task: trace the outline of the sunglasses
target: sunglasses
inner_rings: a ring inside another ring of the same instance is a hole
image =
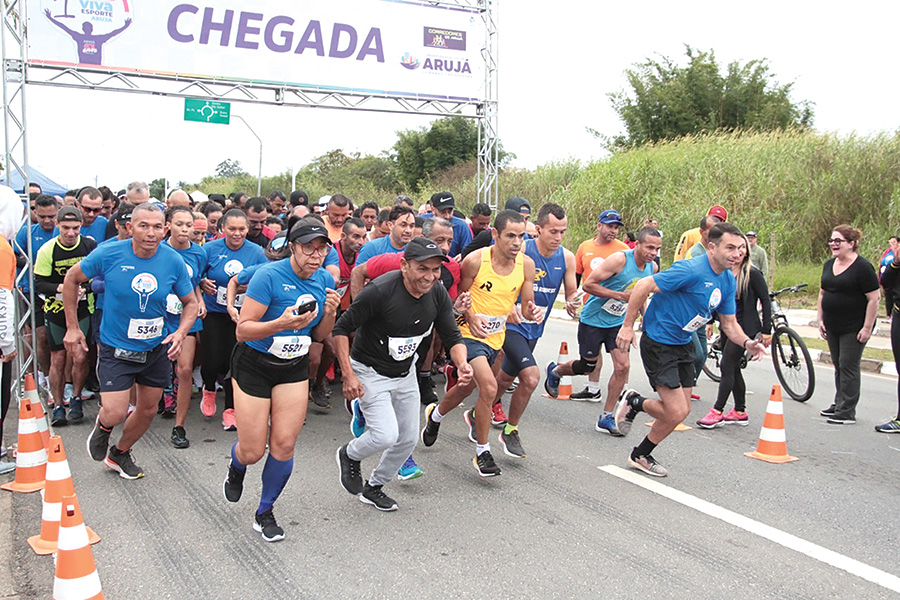
[[[840,238],[831,238],[826,241],[827,245],[840,244],[845,242],[849,242],[849,240]]]

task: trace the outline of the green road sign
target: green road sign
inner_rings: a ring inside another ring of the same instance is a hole
[[[220,124],[229,124],[230,120],[230,103],[186,98],[184,110],[184,120]]]

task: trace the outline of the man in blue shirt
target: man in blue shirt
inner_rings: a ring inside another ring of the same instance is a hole
[[[472,240],[472,231],[468,224],[464,219],[454,216],[455,204],[455,200],[451,193],[447,192],[439,192],[432,195],[430,202],[433,208],[433,215],[441,217],[451,222],[454,233],[454,238],[448,256],[455,257],[459,255],[462,251]],[[426,213],[422,216],[427,218],[431,216]]]
[[[357,258],[356,265],[361,265],[374,256],[390,253],[398,253],[403,251],[405,247],[412,238],[415,224],[415,212],[409,207],[402,205],[398,205],[391,208],[389,219],[391,226],[391,231],[389,235],[366,243],[360,250]]]
[[[92,239],[99,243],[105,240],[107,231],[108,219],[100,214],[103,209],[102,193],[97,189],[92,187],[85,187],[78,192],[76,204],[83,214],[84,221],[82,225],[81,235]]]
[[[651,452],[690,414],[692,385],[694,378],[692,334],[710,321],[714,312],[718,313],[721,330],[734,343],[745,348],[755,359],[764,353],[763,344],[748,337],[737,322],[735,315],[735,279],[730,269],[738,262],[744,241],[741,232],[731,223],[720,223],[710,229],[706,254],[676,262],[670,269],[639,281],[632,291],[624,320],[616,340],[619,349],[627,353],[635,342],[634,321],[650,294],[654,294],[644,318],[640,347],[642,361],[650,383],[659,395],[659,399],[646,398],[631,389],[624,390],[615,408],[615,425],[624,436],[630,431],[632,422],[638,411],[645,411],[655,419],[649,434],[633,450],[627,462],[630,466],[652,476],[665,477],[668,471],[652,457]]]
[[[98,363],[102,405],[88,442],[89,455],[129,480],[143,477],[143,472],[133,461],[130,450],[151,424],[164,388],[169,384],[171,376],[171,360],[177,360],[184,340],[197,316],[198,304],[185,263],[171,246],[164,244],[165,223],[162,208],[149,202],[134,207],[128,228],[133,238],[102,245],[67,272],[63,285],[63,297],[67,330],[63,341],[68,352],[73,353],[79,345],[87,352],[86,338],[78,324],[77,303],[79,287],[93,277],[103,275],[106,288],[106,311],[100,327]],[[182,301],[181,321],[177,330],[167,335],[165,323],[167,297],[172,292]],[[125,422],[121,437],[115,445],[108,446],[112,427]],[[136,392],[136,410],[126,421],[132,386]]]

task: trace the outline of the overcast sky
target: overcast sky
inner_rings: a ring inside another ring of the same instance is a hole
[[[685,43],[702,50],[714,49],[721,64],[767,57],[779,83],[794,82],[793,99],[815,102],[815,125],[819,130],[866,135],[900,129],[900,80],[893,74],[898,58],[896,27],[900,19],[900,2],[862,0],[849,4],[763,0],[755,3],[699,2],[611,2],[503,0],[499,4],[499,35],[500,136],[506,149],[518,155],[513,165],[526,168],[573,158],[586,162],[605,156],[600,143],[586,131],[587,126],[611,135],[623,130],[606,94],[624,88],[623,71],[648,56],[683,57]],[[239,160],[246,171],[257,174],[259,144],[237,119],[230,126],[183,122],[184,99],[28,86],[28,120],[29,162],[67,188],[98,182],[117,189],[132,180],[167,177],[172,181],[197,181],[227,158]],[[263,139],[263,175],[299,168],[330,149],[376,154],[393,146],[396,131],[426,126],[431,118],[331,110],[261,106],[233,103],[231,112],[242,115]]]

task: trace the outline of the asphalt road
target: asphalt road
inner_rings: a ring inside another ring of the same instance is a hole
[[[748,366],[750,426],[676,432],[653,454],[670,470],[667,478],[632,477],[655,488],[648,490],[627,478],[626,455],[647,431],[643,414],[627,439],[614,439],[593,431],[600,405],[545,399],[536,391],[519,431],[529,456],[522,461],[504,456],[493,432],[492,442],[504,475],[486,481],[476,475],[461,408],[449,416],[434,447],[415,450],[426,477],[386,487],[401,507],[396,513],[379,513],[339,487],[333,452],[349,438],[348,417],[335,394],[331,413],[311,412],[298,442],[294,474],[274,511],[287,536],[283,542],[267,545],[250,527],[259,491],[260,466],[249,467],[243,500],[234,506],[225,502],[220,489],[234,433],[223,432],[218,419],[206,420],[194,407],[187,426],[192,448],[177,451],[167,441],[172,421],[157,420],[133,453],[147,475],[140,481],[125,481],[88,458],[84,445],[88,424],[61,429],[85,520],[103,539],[93,550],[107,599],[164,598],[561,598],[601,596],[619,598],[890,598],[898,595],[900,542],[894,519],[900,487],[900,437],[874,433],[873,428],[896,411],[897,380],[865,375],[856,426],[829,426],[817,414],[832,398],[831,370],[817,366],[817,393],[806,405],[785,399],[788,450],[801,461],[777,466],[744,457],[743,452],[755,449],[772,382],[777,382],[770,361]],[[13,588],[23,598],[50,598],[53,581],[53,559],[34,556],[24,539],[40,529],[40,497],[7,493],[12,513],[0,516],[0,535],[10,535]],[[552,319],[535,353],[543,364],[555,359],[562,339],[576,352],[575,324]],[[716,385],[702,377],[689,424],[705,414],[714,398]],[[630,386],[649,392],[636,350]],[[365,474],[375,465],[372,459],[363,464]]]

